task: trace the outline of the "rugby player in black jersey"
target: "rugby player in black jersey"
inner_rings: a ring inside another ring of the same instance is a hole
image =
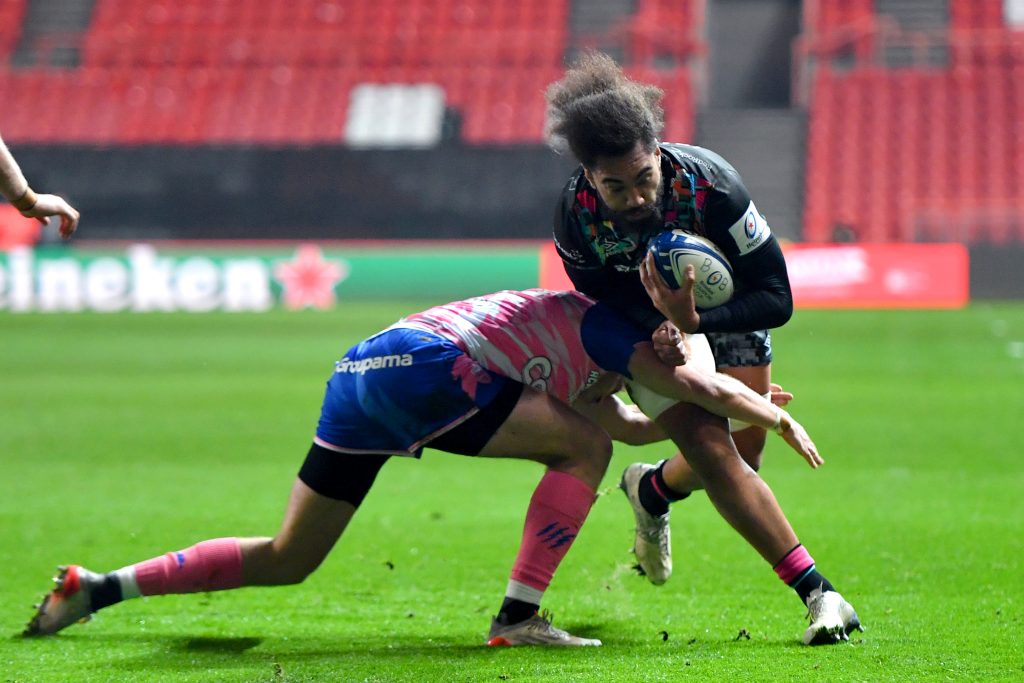
[[[650,330],[666,361],[681,363],[686,359],[674,350],[681,333],[705,333],[712,347],[718,370],[738,379],[765,396],[771,391],[771,329],[785,324],[792,316],[792,295],[782,250],[735,169],[717,153],[696,146],[659,141],[663,120],[660,88],[628,79],[613,59],[596,51],[582,55],[547,91],[548,141],[557,151],[570,153],[581,163],[564,188],[554,218],[554,242],[574,287]],[[702,478],[681,453],[655,465],[633,464],[624,471],[621,482],[638,522],[634,549],[642,572],[656,585],[665,582],[672,573],[668,505],[703,487]],[[730,302],[709,310],[697,310],[691,288],[670,289],[657,273],[646,250],[650,238],[671,228],[703,236],[717,245],[730,260],[737,290]],[[832,588],[811,570],[790,576],[786,569],[803,550],[799,546],[777,559],[776,572],[795,588],[803,601],[821,600]],[[741,456],[754,471],[760,469],[766,430],[741,424],[732,424],[732,437]],[[671,407],[669,403],[637,386],[633,399],[654,419]]]

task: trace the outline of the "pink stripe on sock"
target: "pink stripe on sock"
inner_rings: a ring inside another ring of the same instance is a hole
[[[657,494],[667,503],[674,502],[666,494],[659,485],[657,476],[650,476],[650,482],[652,487]]]
[[[568,551],[586,518],[595,499],[595,491],[576,477],[565,473],[548,470],[535,490],[527,511],[522,542],[511,575],[512,579],[541,591],[546,590],[556,569]]]
[[[242,586],[242,554],[238,538],[222,538],[204,541],[184,550],[169,553],[134,565],[137,582],[141,595],[158,595],[212,591],[236,588]]]
[[[814,561],[802,544],[797,546],[792,550],[777,564],[773,568],[780,579],[788,585],[798,578],[810,568],[814,566]]]

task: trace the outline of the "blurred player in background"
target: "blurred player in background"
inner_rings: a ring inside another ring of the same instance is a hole
[[[499,293],[442,306],[406,318],[348,350],[328,382],[316,436],[294,485],[281,530],[273,538],[219,538],[101,575],[76,566],[64,568],[25,630],[27,635],[50,635],[98,610],[131,597],[300,583],[321,563],[344,530],[391,454],[419,456],[425,446],[457,454],[535,460],[548,468],[534,492],[527,510],[524,532],[503,603],[490,627],[489,645],[601,645],[599,640],[578,637],[556,628],[539,610],[544,591],[587,517],[612,453],[610,437],[639,444],[665,438],[657,424],[608,394],[617,387],[615,373],[646,384],[660,395],[695,403],[681,409],[684,419],[706,409],[774,429],[815,468],[822,461],[805,430],[784,411],[733,379],[714,373],[709,360],[702,372],[692,363],[679,368],[661,362],[646,331],[578,292],[527,291]],[[724,514],[765,554],[796,543],[796,537],[764,482],[744,465],[726,431],[709,429],[704,433],[679,435]],[[841,602],[815,627],[837,635],[857,624],[852,608]],[[724,417],[706,421],[721,428]]]
[[[48,194],[38,194],[32,189],[14,158],[0,136],[0,193],[25,217],[37,219],[46,226],[51,216],[58,216],[60,220],[59,233],[62,238],[67,239],[73,234],[77,227],[80,217],[79,212],[59,196]]]
[[[738,173],[722,157],[704,148],[657,140],[663,125],[662,90],[628,79],[613,59],[596,51],[584,54],[547,92],[549,142],[559,152],[570,152],[581,164],[564,188],[555,217],[554,240],[566,271],[576,288],[651,330],[657,330],[668,350],[679,340],[678,331],[706,334],[719,369],[762,394],[770,392],[772,351],[769,329],[785,324],[792,314],[792,298],[786,265],[779,244],[755,206]],[[649,238],[670,228],[705,236],[725,253],[732,265],[738,292],[726,305],[697,312],[692,296],[684,290],[659,289],[657,306],[639,276]],[[637,519],[637,535],[634,548],[642,571],[655,584],[665,583],[672,571],[668,505],[705,486],[682,454],[654,466],[634,464],[624,472],[622,482]],[[766,431],[740,424],[732,436],[742,457],[755,471],[760,468]]]

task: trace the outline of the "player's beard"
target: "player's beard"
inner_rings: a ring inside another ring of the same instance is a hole
[[[662,207],[662,203],[664,196],[664,183],[659,183],[654,200],[640,209],[636,209],[624,211],[610,211],[614,223],[625,228],[633,233],[640,234],[661,230],[664,222]]]

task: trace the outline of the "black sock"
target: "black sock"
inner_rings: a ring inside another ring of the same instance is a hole
[[[812,591],[820,587],[822,592],[834,591],[832,584],[822,575],[817,570],[814,565],[802,576],[790,585],[797,593],[805,605]]]
[[[122,592],[120,582],[114,572],[103,575],[103,581],[91,589],[90,596],[90,607],[92,611],[97,611],[108,606],[115,604],[123,600]]]
[[[539,611],[539,605],[530,603],[507,597],[505,597],[496,620],[501,624],[506,625],[515,624],[530,618]]]
[[[679,493],[670,488],[665,481],[663,475],[664,462],[654,470],[644,475],[641,479],[638,486],[638,494],[641,504],[646,511],[654,516],[661,516],[669,512],[669,503],[685,499],[690,493]]]

